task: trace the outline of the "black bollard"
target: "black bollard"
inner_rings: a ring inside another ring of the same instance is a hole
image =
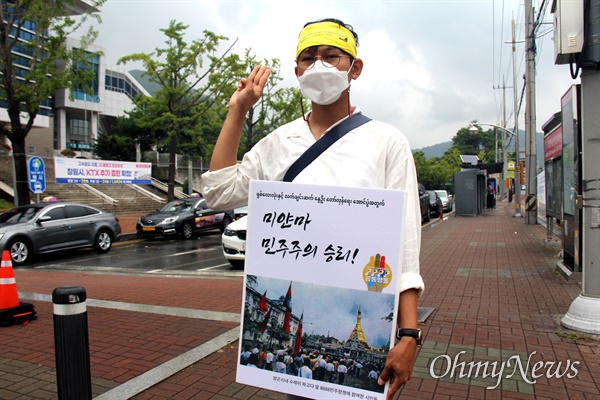
[[[86,305],[86,290],[80,286],[67,286],[54,289],[52,299],[54,305],[54,330],[58,400],[83,400],[92,398],[88,327]]]

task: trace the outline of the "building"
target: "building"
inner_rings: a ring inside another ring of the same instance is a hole
[[[349,338],[345,344],[346,349],[349,351],[363,351],[370,348],[366,340],[366,338],[362,328],[362,322],[361,324],[362,316],[362,312],[360,306],[357,313],[356,323],[354,328],[350,334]]]
[[[42,103],[32,129],[26,138],[26,153],[31,156],[52,157],[55,151],[71,149],[81,156],[91,156],[91,149],[100,132],[109,132],[111,124],[120,116],[133,108],[133,98],[138,94],[150,95],[136,79],[125,70],[107,65],[102,55],[92,56],[92,53],[105,50],[97,46],[89,46],[91,66],[95,73],[95,78],[92,84],[93,96],[87,95],[81,90],[62,89],[57,91],[55,95]],[[32,58],[31,51],[22,45],[16,45],[13,49],[15,70],[26,71]],[[93,9],[89,2],[79,0],[67,9],[73,17]],[[36,33],[32,23],[25,23],[21,29],[19,36],[23,42]],[[6,102],[0,99],[0,122],[9,122]],[[77,48],[81,45],[78,40],[70,38],[66,41],[68,48]],[[7,138],[0,137],[0,143],[9,144]]]

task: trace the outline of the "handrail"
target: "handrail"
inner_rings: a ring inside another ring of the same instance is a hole
[[[164,203],[166,200],[157,195],[141,187],[136,184],[131,184],[130,187],[149,198],[159,203]]]
[[[152,185],[160,190],[161,190],[166,193],[168,193],[168,185],[164,183],[153,177],[152,176],[151,181]],[[174,189],[174,195],[175,197],[180,199],[190,197],[178,189]]]
[[[105,201],[113,205],[118,205],[119,201],[113,198],[98,190],[87,184],[75,184],[79,187],[100,198],[104,201]]]

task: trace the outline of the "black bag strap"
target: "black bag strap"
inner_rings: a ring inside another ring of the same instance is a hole
[[[295,177],[306,167],[311,163],[322,153],[339,139],[345,135],[345,134],[371,120],[370,118],[362,114],[356,114],[346,119],[337,125],[313,144],[290,166],[283,179],[284,182],[292,182]]]

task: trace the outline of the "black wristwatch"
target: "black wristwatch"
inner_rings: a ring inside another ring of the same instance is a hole
[[[419,329],[412,329],[400,328],[402,329],[398,329],[396,335],[396,339],[400,340],[403,336],[408,336],[414,338],[419,346],[421,346],[423,341],[422,342],[421,330]]]

